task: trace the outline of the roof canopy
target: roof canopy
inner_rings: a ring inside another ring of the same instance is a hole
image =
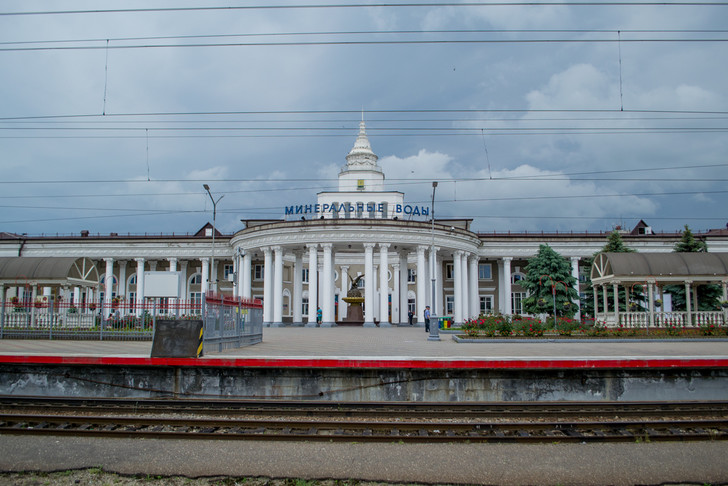
[[[5,257],[0,259],[0,284],[14,286],[37,285],[49,286],[56,285],[83,286],[81,287],[96,286],[100,283],[98,270],[91,259],[74,257],[60,258],[32,257]]]
[[[612,253],[607,252],[596,255],[591,270],[591,279],[594,284],[646,282],[650,280],[669,283],[691,281],[695,283],[712,283],[728,281],[728,253],[707,253],[703,252],[685,253]]]

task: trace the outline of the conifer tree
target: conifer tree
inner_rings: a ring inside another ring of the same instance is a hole
[[[706,311],[715,310],[717,306],[722,293],[720,286],[716,285],[697,285],[698,310]],[[708,252],[707,242],[695,238],[687,223],[680,239],[673,247],[674,252]],[[686,311],[687,309],[684,285],[669,285],[664,287],[664,291],[672,295],[672,309],[678,311]],[[691,302],[692,310],[696,310],[695,306],[695,302]]]
[[[541,244],[537,255],[528,262],[525,279],[521,281],[521,285],[529,292],[529,296],[523,302],[524,311],[531,314],[544,313],[553,314],[555,308],[556,316],[573,316],[577,306],[572,304],[580,298],[575,288],[576,280],[571,273],[571,265],[568,259],[561,256],[548,245]]]

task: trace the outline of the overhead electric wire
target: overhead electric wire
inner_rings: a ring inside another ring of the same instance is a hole
[[[424,40],[393,40],[319,41],[273,42],[254,42],[178,44],[149,44],[127,45],[89,46],[26,47],[0,48],[0,52],[41,51],[109,50],[170,48],[237,47],[265,47],[288,46],[330,46],[337,45],[341,46],[358,45],[419,45],[450,44],[456,45],[469,44],[539,44],[562,43],[697,43],[728,42],[728,38],[683,39],[662,39],[655,38],[651,39],[502,39],[446,39]]]
[[[315,9],[406,8],[461,7],[547,6],[608,7],[643,6],[668,6],[695,7],[728,6],[728,2],[720,1],[715,2],[701,1],[675,1],[671,2],[663,1],[598,1],[590,2],[566,0],[562,2],[547,1],[539,2],[514,1],[510,2],[438,2],[430,3],[410,2],[400,3],[390,2],[386,3],[314,4],[284,5],[250,5],[216,6],[172,7],[142,8],[114,9],[91,9],[0,12],[0,16],[72,15],[91,14],[148,13],[250,10],[292,10]]]
[[[583,34],[587,33],[612,34],[622,33],[641,34],[674,34],[678,33],[691,34],[705,34],[728,33],[728,29],[438,29],[434,30],[378,30],[356,31],[321,31],[299,32],[271,32],[249,33],[185,35],[95,38],[16,41],[0,41],[0,46],[7,45],[52,44],[92,42],[113,42],[146,41],[184,39],[208,39],[246,37],[284,37],[323,36],[395,35],[450,34],[488,34],[543,33],[568,33]]]
[[[6,121],[29,120],[49,120],[83,118],[96,118],[105,119],[132,117],[148,117],[205,116],[260,115],[282,115],[352,114],[360,116],[362,112],[360,108],[355,110],[276,110],[214,111],[166,112],[105,113],[85,113],[45,115],[6,116],[0,118],[0,122]],[[668,114],[691,115],[728,115],[728,111],[704,110],[667,110],[627,109],[621,110],[617,108],[569,109],[538,109],[521,108],[517,109],[402,109],[380,110],[364,110],[364,114],[408,114],[483,113],[599,113],[626,114]]]

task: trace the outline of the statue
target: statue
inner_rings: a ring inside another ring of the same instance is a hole
[[[348,304],[346,318],[342,320],[342,324],[363,324],[364,320],[362,304],[365,300],[359,287],[359,283],[363,279],[364,275],[360,275],[353,279],[349,275],[349,279],[351,282],[351,286],[346,296],[342,300]]]

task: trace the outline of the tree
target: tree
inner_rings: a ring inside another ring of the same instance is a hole
[[[609,234],[605,246],[584,262],[591,269],[595,257],[600,253],[606,252],[619,253],[629,253],[637,251],[627,246],[626,246],[619,231],[615,230]],[[595,315],[593,296],[593,287],[590,277],[588,275],[584,289],[586,296],[581,302],[581,310],[583,314]],[[620,287],[618,301],[621,309],[626,311],[625,304],[625,289]],[[635,287],[634,291],[631,295],[637,300],[644,300],[640,288]],[[613,302],[613,291],[610,287],[607,291],[609,302]]]
[[[705,311],[714,310],[717,306],[721,297],[722,293],[720,286],[716,285],[697,285],[696,289],[698,305],[696,309],[694,300],[691,304],[693,310],[701,310]],[[702,240],[696,239],[688,225],[686,224],[682,233],[681,238],[673,247],[674,252],[708,252],[707,243]],[[669,285],[664,287],[664,291],[672,295],[672,309],[678,311],[686,311],[687,309],[684,285]]]
[[[535,314],[545,312],[553,314],[555,307],[556,315],[572,317],[577,309],[573,304],[579,297],[575,288],[576,280],[572,275],[570,261],[557,253],[549,245],[541,244],[537,255],[528,262],[525,279],[521,281],[521,285],[529,292],[529,296],[523,302],[524,312]]]

